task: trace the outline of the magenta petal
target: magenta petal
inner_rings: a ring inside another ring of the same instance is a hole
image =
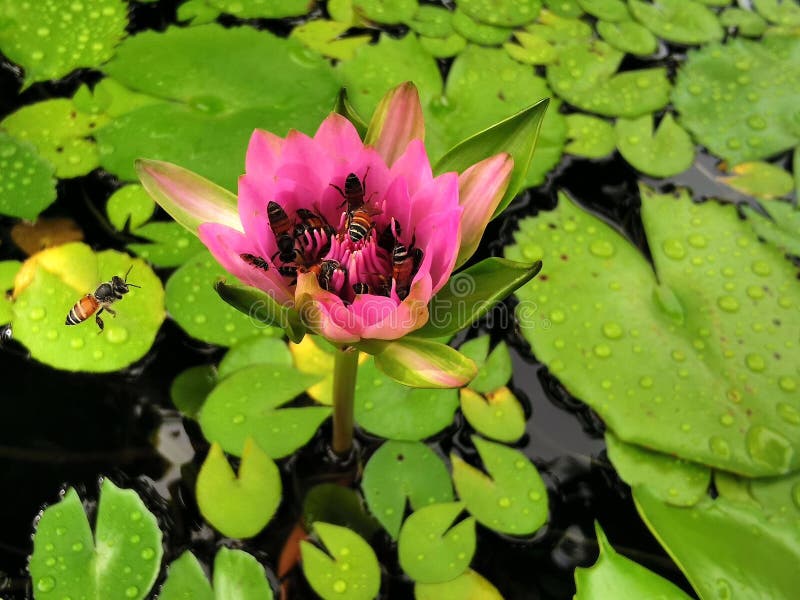
[[[408,145],[405,151],[391,167],[391,177],[404,176],[408,185],[409,191],[412,195],[422,188],[429,184],[433,179],[431,167],[423,142],[420,140],[412,140]]]
[[[420,273],[426,265],[430,275],[434,294],[444,286],[451,275],[456,262],[460,239],[461,208],[456,208],[451,210],[431,215],[429,219],[419,224],[416,230],[417,240],[424,240],[425,258],[430,259],[430,263],[423,263]]]
[[[204,223],[198,229],[199,237],[220,264],[230,273],[247,285],[257,288],[270,294],[278,302],[285,305],[290,305],[294,302],[291,293],[267,257],[262,257],[271,265],[268,271],[253,266],[244,261],[240,255],[244,253],[258,254],[251,240],[241,233],[226,226],[214,223]]]
[[[281,165],[300,165],[305,167],[302,182],[306,188],[321,190],[328,186],[336,163],[335,157],[331,155],[319,144],[315,140],[296,130],[291,130],[286,137],[281,157]]]
[[[351,122],[337,113],[331,113],[321,124],[313,138],[330,156],[346,158],[357,156],[363,148],[364,144]]]
[[[428,306],[432,293],[430,277],[424,275],[416,280],[412,286],[408,297],[390,311],[388,303],[395,303],[393,299],[373,296],[363,300],[363,304],[356,309],[356,305],[363,297],[357,297],[351,309],[360,312],[365,323],[361,333],[362,338],[367,339],[392,340],[402,337],[422,327],[428,320]],[[374,316],[382,317],[384,312],[387,316],[376,321],[371,321]]]
[[[376,109],[370,122],[366,138],[367,144],[373,146],[384,159],[387,165],[391,166],[402,154],[413,139],[424,140],[424,119],[417,89],[413,83],[406,82],[389,91],[383,98]]]
[[[300,310],[304,323],[308,328],[336,344],[347,344],[357,342],[360,338],[360,321],[353,316],[340,298],[335,295],[320,288],[315,275],[311,273],[299,273],[296,291],[296,306]]]
[[[277,136],[267,131],[257,129],[253,132],[248,145],[246,157],[246,173],[250,179],[258,184],[263,184],[271,179],[279,162],[284,140]]]

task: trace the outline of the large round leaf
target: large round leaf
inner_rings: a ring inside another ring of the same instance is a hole
[[[17,140],[0,131],[0,214],[32,220],[56,199],[56,193],[53,166],[46,160],[39,156],[31,145]]]

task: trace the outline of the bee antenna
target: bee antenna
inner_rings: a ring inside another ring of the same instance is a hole
[[[132,287],[141,289],[141,286],[134,284],[125,282],[128,287]]]
[[[132,269],[133,265],[131,264],[128,270],[126,271],[124,279],[124,282],[127,283],[127,280],[128,276]],[[137,287],[139,286],[134,286]]]

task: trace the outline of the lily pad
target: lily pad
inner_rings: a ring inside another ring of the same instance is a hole
[[[554,46],[547,40],[539,36],[521,31],[513,33],[519,44],[507,43],[503,45],[507,53],[514,59],[524,64],[537,65],[549,64],[557,59],[557,52]]]
[[[414,590],[416,600],[462,600],[466,599],[495,600],[504,600],[497,589],[487,580],[475,571],[469,569],[458,577],[450,581],[443,583],[430,584],[416,583]]]
[[[633,119],[618,119],[615,127],[617,147],[624,158],[639,171],[655,177],[668,177],[682,172],[690,167],[694,160],[694,145],[688,133],[675,122],[671,114],[666,114],[655,132],[653,125],[653,115],[646,115]]]
[[[767,30],[767,23],[764,18],[757,13],[752,11],[736,7],[731,7],[724,10],[719,16],[720,22],[724,27],[731,28],[736,28],[740,35],[748,37],[759,37]]]
[[[560,16],[573,18],[577,18],[583,15],[583,10],[577,0],[543,0],[544,5],[552,12]]]
[[[431,5],[420,5],[412,18],[406,23],[411,30],[415,31],[418,35],[430,38],[446,38],[452,35],[454,32],[452,25],[452,13],[444,7]]]
[[[762,16],[775,25],[792,27],[800,25],[800,6],[795,2],[791,0],[753,0],[753,6]]]
[[[618,22],[604,21],[598,21],[596,25],[597,31],[604,41],[618,50],[632,54],[646,56],[654,53],[658,48],[658,40],[648,29],[638,23],[628,20],[623,20]]]
[[[187,369],[181,372],[173,381],[170,388],[170,398],[177,409],[185,416],[189,418],[196,418],[206,398],[216,385],[217,381],[217,372],[211,365],[199,365]]]
[[[130,229],[135,229],[145,224],[155,212],[155,202],[141,185],[126,185],[115,191],[109,198],[106,205],[106,212],[110,223],[118,230],[123,231],[127,225]]]
[[[800,536],[798,532],[796,509],[782,515],[775,505],[755,506],[750,501],[742,502],[721,496],[715,499],[707,498],[690,508],[673,507],[661,501],[645,487],[634,489],[634,499],[641,517],[681,568],[700,597],[723,597],[727,595],[745,598],[793,598],[796,594],[796,579],[793,568],[800,560]],[[798,482],[797,475],[792,475],[787,490]],[[792,501],[787,497],[785,501],[792,505]]]
[[[303,501],[303,524],[305,530],[310,531],[314,523],[321,521],[351,529],[366,539],[370,539],[382,526],[367,510],[364,505],[364,500],[359,493],[352,489],[335,483],[324,483],[315,486],[307,493]]]
[[[370,511],[386,530],[393,539],[397,539],[408,503],[414,511],[431,504],[453,501],[453,492],[449,474],[444,464],[437,454],[427,446],[419,442],[386,441],[370,458],[364,470],[361,486]]]
[[[202,242],[194,235],[180,224],[173,221],[155,221],[142,225],[133,232],[136,236],[150,240],[152,243],[134,243],[128,245],[127,249],[157,267],[164,268],[178,267],[197,255],[205,248]]]
[[[13,289],[15,277],[21,266],[19,261],[0,261],[0,325],[4,325],[12,321],[13,317],[13,303],[7,292]]]
[[[418,9],[418,4],[417,0],[352,0],[353,8],[360,16],[372,22],[392,25],[409,21],[416,13]]]
[[[599,20],[607,22],[617,22],[629,20],[630,16],[626,3],[622,0],[577,0],[582,9]]]
[[[466,571],[474,555],[476,546],[475,519],[470,517],[453,524],[454,521],[464,509],[464,504],[460,502],[432,504],[415,511],[403,524],[398,543],[398,554],[401,567],[414,580],[421,583],[443,583],[458,577]]]
[[[29,143],[19,141],[0,130],[0,214],[32,220],[56,199],[54,168],[48,161],[41,158]]]
[[[306,15],[314,4],[313,0],[206,0],[210,6],[214,7],[222,13],[229,14],[242,19],[253,19],[258,18],[277,19]]]
[[[237,538],[247,538],[258,534],[273,517],[281,501],[282,487],[280,474],[276,463],[249,437],[244,444],[238,476],[233,471],[219,444],[214,442],[197,476],[196,487],[197,504],[203,517],[216,529],[228,537]]]
[[[342,86],[348,89],[348,96],[358,113],[365,116],[372,114],[385,93],[397,85],[406,81],[413,81],[417,86],[423,106],[433,98],[439,96],[442,90],[442,80],[436,61],[422,48],[415,35],[408,35],[398,40],[383,34],[377,44],[365,46],[359,49],[352,60],[342,61],[336,69]]]
[[[327,20],[313,20],[297,26],[292,31],[290,36],[297,39],[309,48],[325,56],[341,60],[347,60],[352,59],[357,48],[367,44],[372,40],[368,35],[338,38],[350,28],[350,24]]]
[[[452,424],[453,416],[458,406],[458,395],[456,390],[448,389],[413,389],[396,382],[377,369],[374,360],[370,359],[360,367],[355,393],[355,418],[358,425],[370,433],[389,439],[414,441],[424,439],[438,433]]]
[[[576,591],[575,600],[605,600],[610,592],[619,600],[638,600],[644,598],[657,598],[661,600],[690,600],[690,597],[675,585],[615,551],[597,522],[595,526],[600,552],[598,559],[591,568],[576,568],[575,573]]]
[[[594,38],[594,31],[588,23],[581,19],[564,17],[547,10],[542,10],[536,22],[525,26],[526,31],[543,38],[557,46],[563,46],[575,43],[587,43]]]
[[[127,598],[141,600],[147,596],[158,575],[162,553],[162,535],[155,517],[147,509],[135,491],[116,487],[109,479],[102,482],[94,538],[80,498],[71,487],[61,501],[47,508],[38,521],[34,541],[34,551],[30,559],[29,568],[37,598],[69,597],[102,600],[110,598]]]
[[[330,409],[325,407],[280,407],[300,394],[318,378],[300,373],[292,368],[273,365],[254,365],[235,372],[223,380],[208,396],[199,415],[199,422],[207,439],[219,443],[226,452],[238,456],[242,453],[246,439],[251,436],[269,456],[276,459],[290,454],[303,445],[311,438],[319,426],[330,414]]]
[[[644,485],[661,500],[675,506],[692,506],[706,496],[711,479],[711,471],[706,467],[667,455],[650,451],[640,447],[623,442],[608,430],[605,435],[608,456],[621,478],[632,488]]]
[[[115,47],[124,36],[127,23],[128,4],[121,0],[94,0],[90,3],[75,2],[67,3],[56,0],[41,0],[33,2],[18,2],[14,0],[4,0],[0,5],[0,19],[5,22],[0,32],[0,48],[7,57],[24,68],[26,87],[36,82],[59,79],[80,67],[97,67],[112,57]]]
[[[166,305],[171,317],[191,336],[206,342],[230,347],[246,337],[261,335],[277,337],[282,335],[282,331],[275,327],[267,326],[230,306],[220,299],[213,286],[218,277],[236,281],[213,258],[206,250],[185,263],[171,275],[166,285]]]
[[[521,222],[516,245],[507,249],[507,257],[530,260],[545,259],[547,279],[536,279],[516,292],[523,302],[534,301],[553,326],[549,329],[521,327],[536,354],[574,395],[592,406],[621,440],[678,457],[748,475],[772,475],[790,471],[800,463],[796,426],[784,419],[777,407],[785,402],[797,408],[797,343],[792,326],[800,309],[800,292],[794,268],[776,248],[760,243],[732,205],[693,204],[686,192],[662,197],[642,187],[642,216],[656,272],[636,248],[598,219],[581,210],[562,193],[557,210]]]
[[[507,387],[502,387],[483,395],[468,388],[460,389],[460,400],[462,412],[469,423],[475,430],[488,438],[508,443],[516,442],[525,433],[526,421],[524,411],[519,401]]]
[[[743,208],[753,229],[758,236],[774,245],[785,253],[800,256],[800,210],[790,202],[776,201],[769,203],[767,211],[772,218],[768,219],[745,205]]]
[[[674,105],[680,116],[681,125],[690,131],[698,142],[733,165],[743,162],[767,158],[797,145],[800,140],[800,122],[797,118],[796,90],[800,87],[800,38],[774,36],[758,41],[734,39],[725,44],[712,44],[689,54],[686,62],[678,72],[672,98]]]
[[[28,348],[34,358],[56,368],[73,371],[107,372],[121,369],[138,360],[149,351],[164,317],[164,293],[160,280],[144,262],[112,250],[95,253],[83,243],[70,243],[42,251],[27,260],[15,280],[14,337]],[[133,289],[112,307],[118,316],[102,315],[106,327],[100,335],[93,316],[78,325],[66,326],[65,320],[73,305],[87,294],[94,292],[99,285],[115,276],[123,276],[132,267],[128,281],[142,287]]]
[[[108,120],[107,116],[83,113],[79,111],[71,99],[59,98],[44,101],[22,107],[4,119],[0,125],[8,134],[19,140],[28,142],[34,146],[41,157],[53,165],[56,175],[61,178],[69,178],[85,175],[99,165],[98,153],[95,143],[89,137]]]
[[[691,0],[659,0],[652,2],[637,0],[628,0],[628,6],[633,16],[656,35],[668,41],[684,44],[700,44],[721,40],[724,33],[715,13],[702,4]]]
[[[432,56],[439,58],[446,58],[456,56],[466,47],[468,41],[459,34],[454,33],[444,38],[432,38],[420,36],[419,41],[421,47]]]
[[[187,551],[169,565],[166,580],[159,595],[159,600],[221,600],[272,600],[273,594],[262,565],[251,555],[241,550],[234,550],[223,547],[217,553],[214,561],[213,590],[200,564],[191,552]]]
[[[635,117],[663,108],[669,101],[670,86],[665,68],[641,69],[616,73],[625,54],[597,39],[587,45],[576,44],[565,47],[560,53],[560,60],[548,66],[547,73],[548,81],[554,91],[566,101],[584,110],[606,116]]]
[[[484,46],[492,46],[501,44],[509,38],[512,32],[511,28],[484,23],[477,21],[468,15],[460,6],[453,12],[452,23],[454,30],[470,42]]]
[[[548,496],[543,482],[537,470],[527,457],[517,450],[473,436],[472,439],[488,475],[468,464],[456,455],[451,454],[453,480],[459,496],[471,514],[483,525],[498,532],[522,536],[532,534],[548,520]]]
[[[566,115],[567,137],[570,141],[566,145],[565,152],[575,155],[595,159],[605,157],[615,150],[615,138],[613,126],[605,120],[589,115],[578,113]]]
[[[487,393],[492,392],[506,385],[512,376],[512,369],[511,358],[506,342],[502,341],[487,355],[474,359],[478,367],[478,372],[469,385],[470,388],[480,393]]]
[[[745,194],[764,199],[776,198],[790,194],[794,188],[794,181],[790,173],[778,166],[764,162],[757,161],[753,162],[741,163],[731,168],[729,176],[718,178],[722,182]]]
[[[314,531],[321,541],[328,553],[306,541],[301,541],[302,567],[306,578],[316,593],[324,600],[340,600],[346,592],[348,600],[373,600],[377,595],[380,587],[381,573],[377,559],[371,547],[357,534],[345,528],[317,521],[314,525]]]
[[[459,9],[477,21],[497,26],[514,27],[526,24],[534,20],[541,9],[541,0],[461,0],[458,4]]]
[[[261,337],[251,337],[241,341],[229,349],[218,366],[218,373],[220,380],[241,369],[255,365],[275,365],[285,367],[291,367],[293,362],[292,356],[285,342],[279,338]]]

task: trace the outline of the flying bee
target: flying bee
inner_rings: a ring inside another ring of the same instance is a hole
[[[73,305],[66,318],[65,324],[69,326],[79,324],[86,320],[93,314],[100,331],[98,333],[102,332],[104,328],[104,323],[100,315],[104,310],[116,317],[116,312],[110,308],[110,305],[119,300],[130,291],[130,287],[140,288],[140,286],[127,282],[128,275],[132,268],[132,264],[123,278],[115,275],[110,282],[105,282],[98,286],[94,293],[87,294]]]
[[[349,173],[345,180],[344,190],[335,184],[328,184],[332,187],[337,190],[344,199],[344,201],[339,207],[348,206],[348,211],[352,211],[361,207],[365,204],[364,197],[366,193],[366,181],[369,170],[369,166],[364,175],[363,181],[354,173]]]
[[[398,243],[395,246],[392,255],[392,276],[396,283],[396,292],[401,301],[408,296],[412,279],[416,273],[422,260],[423,254],[422,250],[418,248],[413,248],[413,240],[411,249],[402,244]]]
[[[247,253],[240,254],[240,258],[252,266],[265,271],[269,271],[269,265],[263,257]]]
[[[278,252],[273,255],[273,259],[278,255],[283,262],[292,262],[295,258],[295,241],[292,235],[293,226],[287,214],[279,204],[273,201],[269,201],[268,205],[267,214],[270,227],[275,237],[278,248]]]
[[[341,265],[338,261],[331,259],[325,259],[309,267],[300,267],[301,272],[309,272],[314,273],[317,277],[318,282],[321,288],[327,291],[330,287],[331,280],[335,271],[341,269]]]

